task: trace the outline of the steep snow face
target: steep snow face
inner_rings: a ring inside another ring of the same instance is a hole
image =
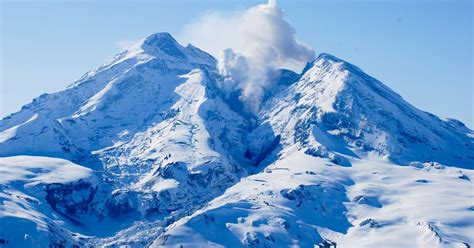
[[[139,45],[118,55],[110,62],[97,69],[86,74],[66,90],[52,94],[45,94],[33,100],[33,102],[23,107],[21,111],[4,118],[0,123],[0,155],[4,156],[20,154],[39,154],[70,158],[74,160],[89,156],[90,152],[127,139],[126,133],[132,133],[142,130],[152,123],[162,120],[173,103],[178,97],[174,91],[176,87],[186,81],[178,75],[187,73],[194,69],[200,69],[206,70],[214,67],[215,61],[211,56],[192,46],[182,47],[168,34],[159,33],[148,37]]]
[[[72,228],[77,232],[76,237],[91,236],[88,242],[95,245],[112,244],[142,244],[152,240],[161,227],[194,211],[248,174],[274,145],[276,140],[270,129],[263,127],[257,143],[250,147],[247,137],[254,126],[248,119],[233,111],[215,82],[220,78],[215,71],[215,61],[211,56],[192,46],[182,47],[168,34],[156,34],[147,38],[137,46],[121,54],[98,69],[88,73],[64,91],[39,97],[15,114],[9,116],[0,122],[0,156],[20,154],[38,154],[66,158],[98,171],[101,185],[91,197],[90,208],[76,216],[57,208],[67,189],[53,193],[60,196],[48,202],[52,210],[67,216],[67,221],[83,226],[85,230]],[[108,227],[101,230],[93,230],[93,225],[116,226],[122,228],[124,232],[112,235],[117,229]],[[134,220],[146,220],[153,223],[149,230],[142,230],[143,223],[134,224]],[[243,156],[246,152],[253,155]]]
[[[0,156],[23,154],[38,154],[66,158],[102,172],[101,181],[105,186],[100,196],[95,195],[93,201],[99,201],[88,213],[104,223],[109,223],[107,217],[129,216],[132,220],[121,220],[125,223],[130,223],[135,219],[147,218],[151,221],[160,221],[166,218],[178,218],[207,202],[243,177],[253,162],[243,156],[247,148],[246,135],[251,129],[247,120],[229,108],[216,86],[215,61],[211,56],[192,46],[182,47],[168,34],[156,34],[147,38],[137,46],[119,55],[98,69],[88,73],[64,91],[39,97],[18,112],[7,117],[0,122]],[[104,236],[104,233],[89,231],[90,236]],[[95,220],[88,224],[98,224]]]
[[[264,109],[263,120],[271,125],[275,131],[284,137],[284,143],[288,145],[298,143],[310,153],[317,153],[324,156],[329,152],[356,157],[365,156],[372,153],[384,156],[397,163],[406,164],[412,161],[433,161],[465,168],[474,168],[474,140],[473,132],[458,121],[452,120],[444,121],[433,115],[419,110],[407,103],[397,94],[377,80],[365,74],[358,68],[346,62],[327,54],[322,54],[314,61],[308,64],[299,80],[284,91],[280,91],[276,96],[268,100]]]

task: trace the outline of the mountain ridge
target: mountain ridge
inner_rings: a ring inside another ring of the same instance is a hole
[[[359,217],[358,202],[366,202],[376,210],[399,200],[382,200],[384,196],[357,189],[364,177],[380,180],[372,170],[393,171],[400,179],[411,178],[410,173],[438,180],[464,191],[474,167],[474,136],[472,131],[460,122],[441,119],[415,108],[393,91],[355,66],[329,54],[322,54],[309,63],[300,74],[287,70],[278,70],[270,77],[275,83],[266,88],[266,94],[257,114],[246,113],[239,92],[226,92],[212,56],[191,45],[181,46],[169,33],[158,33],[150,36],[97,69],[90,71],[63,91],[40,96],[17,112],[0,120],[0,162],[15,169],[15,161],[4,157],[21,155],[59,157],[91,170],[95,178],[93,184],[84,183],[86,178],[58,184],[47,183],[23,190],[14,185],[29,185],[23,178],[4,182],[7,187],[0,187],[0,193],[8,204],[18,206],[20,212],[40,216],[29,221],[7,210],[0,200],[0,218],[21,219],[38,245],[127,245],[132,246],[177,244],[191,242],[178,232],[190,230],[187,223],[192,223],[197,240],[202,245],[238,245],[256,247],[295,243],[305,247],[311,244],[333,245],[333,240],[344,242],[344,235],[353,230],[360,231],[359,221],[383,226],[377,222],[346,215],[355,203],[353,215]],[[257,216],[261,225],[278,231],[272,236],[245,219],[240,213],[253,215],[253,208],[263,208],[269,211],[267,217]],[[217,230],[213,223],[223,224],[231,243],[201,232],[199,222],[211,230]],[[229,212],[231,217],[212,221],[206,213],[214,209],[220,214]],[[39,167],[53,163],[50,159],[31,158]],[[31,245],[31,239],[23,239],[21,245]],[[422,187],[437,190],[436,186],[429,183]],[[50,225],[37,232],[31,226],[43,227]],[[305,212],[315,211],[313,216],[305,216]],[[21,233],[9,233],[20,239]],[[338,226],[330,223],[335,221],[344,223]],[[297,238],[300,232],[305,234],[305,238]],[[395,220],[394,228],[402,228]],[[105,230],[95,230],[94,226],[100,226]],[[286,177],[286,184],[277,179]],[[359,175],[352,179],[350,172]],[[451,242],[448,234],[442,237]]]

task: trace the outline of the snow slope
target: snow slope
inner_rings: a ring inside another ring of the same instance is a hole
[[[0,158],[0,200],[0,242],[9,247],[41,247],[47,244],[71,246],[77,242],[71,242],[73,238],[70,232],[63,228],[63,216],[59,216],[60,211],[54,211],[50,203],[59,188],[66,188],[72,191],[65,200],[72,204],[76,204],[85,207],[89,202],[89,197],[97,186],[97,179],[91,170],[63,159],[43,157],[17,156]]]
[[[102,66],[98,69],[87,73],[75,83],[63,91],[51,94],[44,94],[23,107],[21,111],[4,118],[0,124],[0,136],[3,142],[0,143],[0,155],[4,156],[22,154],[48,154],[54,156],[78,159],[84,156],[88,156],[91,151],[109,146],[116,141],[128,138],[121,135],[125,131],[136,132],[154,122],[161,120],[177,97],[173,89],[185,80],[179,76],[195,69],[212,67],[215,63],[214,59],[205,53],[191,46],[185,47],[180,46],[169,34],[161,33],[147,37],[140,45],[118,55],[111,61]]]
[[[24,107],[21,111],[4,118],[0,124],[0,137],[5,137],[0,144],[0,156],[8,156],[20,154],[62,157],[98,171],[101,185],[99,193],[94,195],[93,204],[86,214],[90,215],[89,225],[116,225],[135,233],[133,238],[125,231],[126,238],[99,230],[89,230],[82,234],[99,239],[89,241],[95,244],[122,242],[142,244],[145,236],[135,230],[143,225],[134,221],[147,220],[157,228],[191,212],[224,191],[229,186],[237,182],[243,176],[248,174],[247,169],[252,166],[252,161],[243,157],[246,147],[245,135],[250,129],[249,121],[230,109],[224,101],[221,93],[216,87],[214,70],[215,60],[209,55],[190,45],[182,47],[169,34],[161,33],[149,36],[139,45],[121,54],[97,70],[88,73],[66,90],[49,95],[43,95]],[[117,216],[125,217],[118,223],[113,223]]]
[[[474,217],[473,210],[474,191],[472,182],[467,179],[474,176],[472,169],[465,171],[428,164],[417,163],[410,166],[399,166],[385,160],[351,160],[353,167],[347,167],[334,164],[324,159],[313,157],[302,152],[295,152],[289,156],[267,167],[262,172],[248,177],[232,187],[205,207],[171,225],[150,247],[175,247],[179,245],[186,247],[288,247],[292,246],[299,247],[331,247],[336,245],[340,247],[468,247],[473,244]]]
[[[322,147],[326,150],[352,156],[364,156],[371,153],[387,157],[394,162],[400,164],[407,164],[412,161],[433,161],[458,167],[474,169],[474,137],[473,132],[460,122],[455,120],[444,121],[431,114],[417,109],[405,101],[397,94],[377,80],[369,76],[356,67],[342,60],[327,54],[321,54],[316,60],[308,64],[299,80],[284,91],[281,91],[267,102],[263,109],[263,123],[269,123],[277,133],[281,133],[287,144],[299,143],[304,147],[316,150]]]
[[[23,107],[20,111],[0,120],[0,168],[2,197],[0,201],[0,246],[8,247],[61,245],[70,246],[185,246],[265,247],[312,246],[373,247],[387,246],[462,247],[472,246],[473,214],[474,132],[457,120],[444,120],[415,108],[390,89],[351,64],[327,54],[322,54],[308,64],[301,74],[281,69],[270,76],[275,82],[267,91],[257,114],[246,112],[238,92],[227,92],[217,71],[215,58],[191,45],[181,46],[166,32],[150,36],[97,69],[87,73],[63,91],[42,95]]]

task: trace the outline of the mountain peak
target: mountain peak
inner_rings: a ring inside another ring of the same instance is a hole
[[[328,60],[336,62],[343,62],[347,63],[347,62],[333,55],[326,53],[321,53],[316,59],[316,61],[323,60]]]
[[[152,34],[148,36],[145,38],[143,43],[145,44],[154,45],[158,45],[158,46],[163,43],[173,43],[178,44],[178,43],[170,33],[164,32],[160,32],[158,33]]]
[[[270,120],[287,120],[281,124],[282,128],[293,119],[299,119],[301,130],[309,130],[311,125],[315,125],[315,130],[321,128],[331,137],[335,137],[344,141],[346,145],[363,154],[374,152],[387,156],[393,161],[400,164],[408,164],[413,161],[434,161],[464,168],[472,168],[472,162],[474,158],[462,154],[471,154],[474,149],[472,137],[465,134],[471,131],[462,125],[455,122],[446,122],[433,115],[418,109],[408,103],[399,95],[387,86],[350,63],[329,54],[323,53],[314,60],[308,63],[302,73],[299,80],[288,88],[288,92],[281,93],[268,104]],[[297,134],[294,139],[306,145],[311,142],[307,139],[314,136],[298,134],[299,127],[295,126],[282,136],[289,138],[294,130]],[[314,138],[319,143],[326,141],[318,141],[323,136],[318,130]],[[298,113],[289,117],[281,116],[274,117],[280,113]],[[285,107],[292,110],[281,111]],[[344,153],[339,148],[334,151]],[[330,143],[329,150],[334,146]]]
[[[303,75],[312,68],[316,66],[314,65],[321,64],[327,62],[338,63],[351,64],[333,55],[326,53],[321,53],[314,59],[307,62],[301,74],[302,75]]]
[[[222,83],[227,83],[216,70],[216,59],[193,45],[182,46],[168,33],[155,33],[99,68],[88,73],[65,91],[40,96],[17,113],[0,120],[0,227],[15,226],[0,234],[0,244],[10,242],[14,246],[94,246],[145,246],[159,236],[155,245],[188,244],[182,241],[193,240],[191,246],[209,246],[211,242],[227,247],[285,247],[294,244],[305,247],[337,245],[323,236],[336,237],[366,232],[368,228],[399,228],[404,235],[408,223],[419,223],[418,215],[411,219],[413,208],[397,195],[393,203],[385,198],[403,185],[411,188],[398,190],[413,200],[413,192],[431,192],[444,182],[454,182],[446,186],[454,192],[467,192],[463,198],[440,195],[441,200],[463,204],[472,195],[469,180],[474,177],[474,132],[455,120],[444,121],[431,114],[418,110],[385,85],[348,62],[326,53],[321,54],[307,65],[302,74],[282,69],[266,75],[274,84],[266,90],[258,114],[248,114],[244,109],[239,90],[225,94]],[[406,218],[400,214],[400,223],[395,226],[365,218],[401,206],[407,206]],[[452,212],[463,221],[471,215],[471,205],[464,205],[464,216],[459,215],[461,205],[455,205]],[[432,221],[411,226],[416,230],[423,226],[441,236]],[[450,204],[433,204],[432,197],[428,194],[422,209]],[[218,229],[232,240],[217,240],[212,231]],[[27,156],[4,158],[17,155],[37,155],[67,159],[72,161]],[[357,206],[377,212],[359,216]],[[384,184],[381,191],[363,186]],[[470,235],[469,225],[464,231]],[[460,172],[464,167],[469,174]],[[267,234],[260,231],[275,230]]]
[[[184,47],[179,44],[172,36],[171,34],[164,32],[160,33],[156,33],[149,36],[144,39],[140,47],[147,53],[153,55],[157,55],[163,53],[172,57],[180,58],[185,59],[186,57],[184,50],[183,52]]]

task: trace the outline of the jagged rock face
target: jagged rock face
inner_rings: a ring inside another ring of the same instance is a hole
[[[47,181],[38,189],[39,195],[28,190],[17,188],[15,180],[7,181],[0,191],[13,205],[16,194],[45,204],[27,206],[25,212],[34,212],[36,217],[23,225],[41,227],[34,237],[36,244],[88,245],[171,245],[188,244],[261,247],[286,246],[336,246],[335,239],[344,243],[343,235],[371,228],[384,230],[384,222],[369,216],[359,216],[358,207],[383,209],[384,203],[379,197],[358,191],[352,196],[352,185],[378,174],[360,169],[365,174],[356,179],[348,175],[360,172],[352,168],[371,157],[388,158],[391,163],[404,165],[414,161],[433,161],[443,172],[423,170],[424,176],[444,180],[461,189],[472,175],[468,172],[456,174],[454,181],[446,178],[455,172],[439,164],[473,169],[474,163],[473,133],[461,123],[453,120],[445,121],[411,106],[390,89],[352,65],[325,53],[308,64],[301,74],[286,70],[278,70],[270,77],[276,82],[267,90],[258,114],[245,112],[238,92],[223,92],[214,57],[192,46],[182,47],[169,34],[159,33],[144,39],[141,44],[116,56],[113,60],[87,74],[63,91],[38,97],[20,111],[0,120],[0,156],[37,155],[65,158],[93,170],[95,180],[85,176],[66,181]],[[431,181],[421,178],[412,181],[432,190]],[[408,169],[393,169],[401,175],[410,175],[413,166]],[[9,223],[21,217],[12,218],[0,213],[0,218]],[[10,167],[23,162],[7,160]],[[350,204],[356,204],[355,211],[348,214]],[[225,239],[212,233],[218,231],[224,233]],[[47,167],[50,162],[39,161]],[[426,167],[422,163],[416,170]],[[45,172],[38,169],[38,176]],[[457,243],[449,238],[446,242]]]
[[[63,214],[68,215],[87,214],[89,212],[90,205],[93,201],[97,190],[98,189],[88,182],[83,182],[79,181],[79,182],[72,184],[68,185],[60,184],[48,184],[46,187],[46,196],[45,198],[49,205],[56,211]]]

